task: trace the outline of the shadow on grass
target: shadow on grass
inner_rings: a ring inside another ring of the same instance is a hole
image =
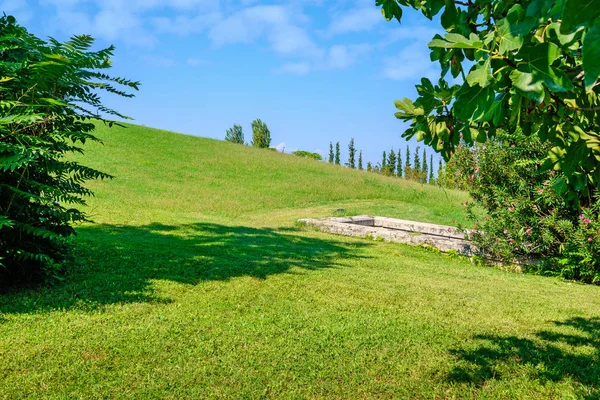
[[[293,268],[309,270],[344,266],[345,260],[360,257],[356,251],[368,244],[347,244],[333,240],[326,240],[297,235],[297,229],[260,229],[199,223],[179,226],[156,224],[135,227],[129,226],[97,225],[78,229],[79,235],[76,241],[76,255],[77,265],[64,283],[50,287],[18,291],[0,296],[0,313],[26,313],[74,308],[92,310],[108,304],[139,302],[170,302],[160,297],[152,290],[151,280],[165,280],[192,285],[205,281],[223,281],[242,276],[264,279],[271,275],[289,272]]]
[[[538,332],[535,338],[529,339],[512,336],[478,335],[474,339],[483,342],[478,348],[469,350],[460,349],[451,352],[459,361],[448,376],[449,381],[475,384],[482,387],[490,380],[500,380],[523,375],[539,381],[572,382],[582,391],[581,395],[586,398],[600,398],[600,318],[587,319],[578,317],[555,323],[555,330]]]

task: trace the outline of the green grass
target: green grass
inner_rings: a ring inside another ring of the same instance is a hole
[[[127,131],[99,129],[106,146],[89,145],[85,163],[118,176],[116,180],[93,183],[97,195],[88,208],[96,222],[79,227],[75,243],[75,264],[64,283],[51,287],[17,291],[0,296],[0,398],[423,398],[598,398],[600,394],[600,289],[543,277],[508,273],[412,247],[329,235],[295,226],[296,218],[329,215],[336,209],[451,224],[464,222],[461,205],[466,195],[336,167],[297,157],[132,126]]]

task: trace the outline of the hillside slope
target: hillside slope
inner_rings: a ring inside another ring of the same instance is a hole
[[[249,214],[286,209],[320,208],[301,215],[309,217],[311,212],[326,215],[339,207],[355,213],[375,213],[439,223],[453,224],[464,221],[461,203],[466,199],[466,194],[456,191],[446,191],[436,187],[349,169],[287,154],[233,144],[227,142],[178,134],[129,124],[127,129],[98,126],[98,136],[104,141],[104,145],[90,144],[81,162],[116,176],[114,180],[89,184],[97,193],[97,199],[90,202],[97,222],[115,222],[119,219],[130,221],[147,222],[161,215],[185,214],[191,216],[242,217]],[[122,210],[128,215],[119,215]]]
[[[116,180],[92,183],[97,195],[87,208],[97,223],[78,226],[70,272],[60,284],[0,294],[0,398],[87,399],[105,398],[146,399],[257,399],[547,399],[600,398],[599,287],[579,285],[544,277],[509,273],[413,247],[326,234],[293,225],[298,217],[325,216],[341,206],[351,213],[369,213],[451,224],[460,219],[465,195],[277,153],[133,126],[128,129],[98,130],[106,146],[90,145],[84,163],[116,175]]]

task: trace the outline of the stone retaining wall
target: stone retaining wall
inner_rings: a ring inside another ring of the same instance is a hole
[[[347,236],[377,239],[393,242],[415,245],[430,245],[439,249],[444,252],[453,250],[465,255],[473,255],[478,251],[465,237],[465,233],[460,231],[455,227],[410,221],[383,217],[357,216],[351,217],[320,219],[302,219],[298,221],[317,227],[322,231]]]

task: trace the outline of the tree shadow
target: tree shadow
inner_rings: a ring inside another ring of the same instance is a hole
[[[510,374],[514,376],[525,375],[534,380],[558,382],[570,381],[578,385],[584,398],[600,398],[600,318],[585,318],[577,317],[562,321],[554,321],[554,330],[539,331],[532,340],[515,336],[478,335],[474,338],[482,343],[477,348],[468,350],[460,349],[452,351],[452,355],[457,358],[457,365],[449,372],[448,379],[453,382],[468,383],[482,387],[490,380],[502,380]]]
[[[298,269],[310,271],[325,268],[344,267],[347,260],[362,257],[359,250],[368,243],[346,243],[298,235],[298,229],[264,229],[203,223],[174,226],[154,223],[146,226],[131,226],[97,225],[80,228],[75,247],[76,266],[63,283],[49,287],[19,290],[0,296],[0,313],[28,313],[44,311],[76,309],[93,310],[109,304],[140,302],[170,302],[168,298],[161,297],[152,288],[152,280],[164,280],[192,285],[207,281],[225,281],[238,277],[252,277],[265,280],[270,275],[286,273],[298,273]]]

